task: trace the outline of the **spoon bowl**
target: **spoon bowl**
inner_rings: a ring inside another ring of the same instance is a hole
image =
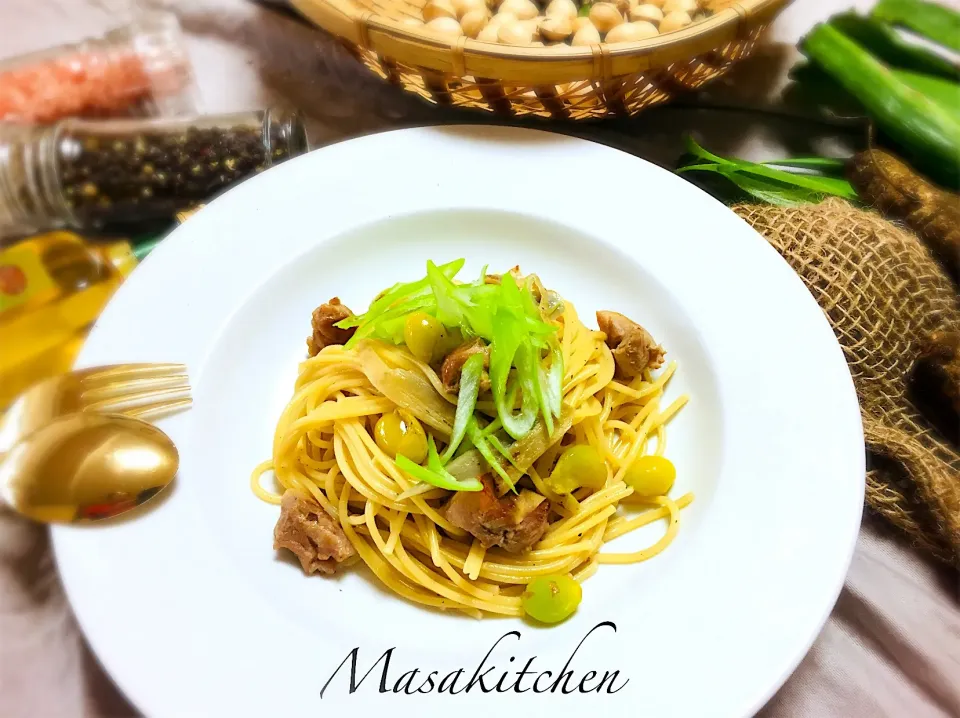
[[[166,434],[151,424],[121,415],[84,412],[62,416],[24,437],[4,456],[0,457],[0,498],[16,511],[37,521],[49,523],[71,523],[109,518],[134,508],[155,496],[173,480],[179,465],[177,448]]]

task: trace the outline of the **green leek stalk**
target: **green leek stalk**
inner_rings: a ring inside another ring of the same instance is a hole
[[[931,75],[935,75],[956,81],[960,80],[960,67],[934,52],[906,41],[893,27],[873,17],[864,17],[852,12],[848,12],[831,17],[828,22],[869,51],[878,59],[891,67]]]
[[[880,0],[872,12],[872,16],[881,21],[907,28],[923,36],[955,51],[960,52],[960,13],[943,5],[923,0]]]
[[[789,87],[792,93],[802,92],[801,99],[827,109],[836,114],[848,116],[862,115],[865,111],[861,104],[831,77],[813,63],[801,63],[790,71],[790,77],[794,84]],[[893,68],[892,75],[912,89],[923,94],[953,116],[960,119],[960,82],[951,81],[939,76]]]
[[[838,29],[828,24],[822,24],[815,27],[803,40],[802,49],[815,62],[858,99],[880,128],[909,154],[913,164],[931,176],[950,186],[960,186],[960,122],[937,104],[899,80],[891,71]]]
[[[897,78],[912,89],[924,95],[944,109],[960,122],[960,83],[948,81],[938,77],[920,73],[898,70],[893,72]]]

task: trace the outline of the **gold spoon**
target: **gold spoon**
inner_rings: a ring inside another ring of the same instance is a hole
[[[170,438],[155,426],[139,420],[119,415],[84,412],[62,416],[24,437],[5,455],[0,455],[0,499],[18,512],[40,522],[72,523],[112,517],[136,507],[157,494],[173,480],[179,465],[178,452]]]

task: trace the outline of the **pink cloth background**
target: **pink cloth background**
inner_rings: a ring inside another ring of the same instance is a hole
[[[960,718],[960,586],[957,573],[925,560],[870,517],[865,521],[844,590],[827,624],[801,666],[761,713],[764,718]],[[240,0],[171,0],[163,4],[176,9],[187,32],[205,112],[247,109],[275,103],[299,106],[306,114],[314,145],[396,125],[435,121],[444,115],[380,83],[360,70],[322,34],[287,17]],[[66,600],[54,564],[47,531],[0,508],[0,718],[37,718],[136,715],[135,711],[106,676],[86,646]],[[819,148],[838,142],[819,128],[757,124],[741,115],[711,114],[669,109],[633,121],[617,122],[604,129],[606,141],[665,164],[679,156],[679,128],[700,130],[714,150],[766,156],[812,146]],[[100,33],[112,26],[125,3],[102,0],[4,0],[0,5],[0,58]],[[811,23],[846,4],[835,0],[798,0],[776,23],[763,54],[711,92],[714,99],[759,100],[775,91],[794,56],[792,45]]]

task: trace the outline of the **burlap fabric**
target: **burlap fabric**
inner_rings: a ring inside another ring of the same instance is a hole
[[[732,208],[773,245],[797,272],[823,308],[844,350],[860,399],[868,456],[866,500],[868,507],[907,533],[915,545],[960,568],[960,459],[954,437],[941,436],[911,402],[908,387],[909,375],[928,335],[936,329],[960,329],[960,302],[952,283],[917,238],[873,213],[857,209],[840,199],[829,199],[818,205],[785,208],[762,205],[740,205]]]

